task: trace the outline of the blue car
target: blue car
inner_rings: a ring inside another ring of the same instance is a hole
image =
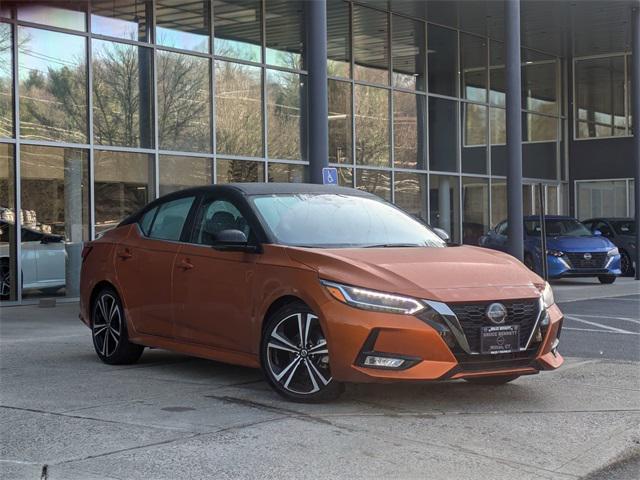
[[[568,216],[547,216],[546,221],[548,277],[553,279],[569,277],[597,277],[602,284],[612,284],[621,273],[621,258],[617,247],[597,230],[592,232],[576,219]],[[524,261],[525,265],[538,274],[542,274],[542,252],[540,242],[541,225],[538,216],[529,216],[524,218]],[[479,246],[505,251],[507,250],[507,221],[502,221],[486,235],[480,238]]]

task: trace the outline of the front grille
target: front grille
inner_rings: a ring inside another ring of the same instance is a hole
[[[493,326],[492,322],[487,318],[485,313],[487,308],[492,302],[482,302],[484,303],[464,304],[449,304],[450,309],[454,312],[458,319],[466,337],[470,348],[472,352],[480,352],[480,340],[481,328],[484,326]],[[537,299],[533,300],[524,300],[506,301],[500,302],[506,307],[507,315],[504,325],[520,325],[520,348],[524,348],[533,329],[539,312]]]
[[[573,253],[565,252],[565,256],[568,260],[573,269],[600,269],[604,268],[607,258],[607,253],[605,252],[590,253],[591,258],[585,258],[585,253]]]
[[[536,346],[525,351],[501,354],[491,354],[479,355],[457,354],[456,357],[462,371],[470,371],[497,370],[515,368],[524,368],[532,365],[536,355],[538,347]]]

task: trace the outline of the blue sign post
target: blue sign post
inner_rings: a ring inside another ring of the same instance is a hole
[[[322,169],[323,180],[323,184],[328,185],[337,185],[338,183],[337,172],[337,168],[333,167],[326,167]]]

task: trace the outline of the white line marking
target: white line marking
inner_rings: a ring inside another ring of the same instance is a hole
[[[611,297],[606,300],[626,301],[634,302],[636,303],[640,303],[640,298],[634,298],[636,299],[630,298],[615,297]]]
[[[614,334],[635,335],[639,337],[640,333],[628,332],[627,333],[623,332],[617,332],[604,330],[594,329],[579,328],[569,327],[565,327],[563,326],[562,330],[579,331],[586,332],[599,333]]]
[[[569,315],[565,315],[565,317],[571,320],[576,321],[593,326],[595,326],[605,330],[613,331],[613,332],[630,334],[634,334],[637,332],[633,332],[626,330],[617,328],[595,322],[593,322]]]
[[[581,312],[580,317],[594,318],[611,319],[625,321],[634,322],[632,323],[640,324],[640,320],[632,318],[626,317],[621,317],[606,315],[602,315],[582,314]]]

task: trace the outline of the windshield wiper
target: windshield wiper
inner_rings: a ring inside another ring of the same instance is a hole
[[[365,245],[360,248],[392,248],[399,247],[397,248],[404,247],[421,247],[425,245],[423,245],[410,243],[390,243],[386,244],[379,244]]]

